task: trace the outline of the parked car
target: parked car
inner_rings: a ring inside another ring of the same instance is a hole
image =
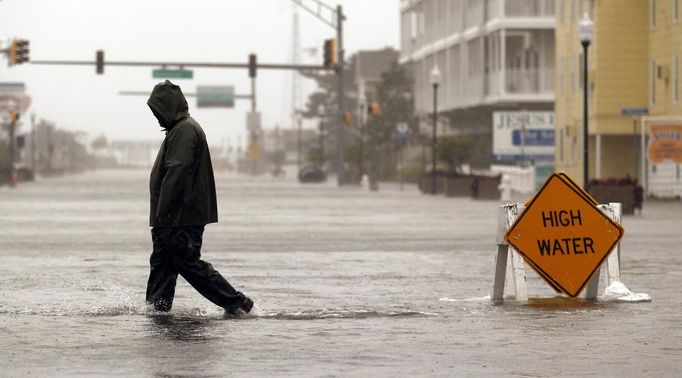
[[[298,176],[299,182],[304,183],[313,183],[322,182],[326,181],[327,177],[326,173],[318,167],[313,165],[308,165],[302,167],[299,171]]]

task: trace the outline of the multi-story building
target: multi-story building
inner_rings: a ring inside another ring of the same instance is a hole
[[[497,111],[554,111],[554,59],[555,0],[401,0],[401,63],[409,65],[413,73],[415,86],[414,93],[416,111],[426,120],[433,110],[433,88],[429,79],[430,72],[437,65],[442,75],[438,90],[438,111],[456,134],[474,136],[477,144],[472,164],[484,167],[494,161],[492,145],[493,133],[493,113]]]
[[[630,176],[649,182],[654,194],[682,196],[682,183],[679,163],[668,160],[654,164],[643,161],[641,132],[642,122],[651,124],[661,121],[682,125],[682,107],[680,103],[680,54],[682,50],[682,27],[680,23],[680,0],[557,0],[556,47],[557,74],[556,79],[556,166],[582,182],[583,162],[583,50],[578,38],[577,25],[585,11],[594,23],[594,37],[588,48],[588,116],[589,178],[608,178]]]

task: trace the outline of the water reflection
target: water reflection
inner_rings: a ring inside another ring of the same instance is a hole
[[[221,344],[220,337],[222,328],[220,319],[191,316],[182,316],[167,314],[147,315],[146,332],[148,340],[142,350],[146,361],[149,374],[156,377],[173,377],[186,376],[197,377],[220,376],[215,370],[221,354]]]
[[[573,298],[562,296],[554,296],[556,297],[534,298],[529,298],[528,302],[524,305],[525,308],[543,311],[557,312],[558,311],[570,312],[592,310],[598,310],[603,308],[605,304],[602,302],[580,298]]]
[[[149,333],[151,336],[174,341],[190,342],[207,341],[217,338],[210,335],[216,319],[189,317],[181,317],[165,314],[161,315],[152,315],[148,316],[149,322]]]

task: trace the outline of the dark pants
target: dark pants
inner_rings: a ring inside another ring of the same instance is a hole
[[[243,304],[245,297],[242,293],[235,290],[212,265],[200,259],[200,254],[204,226],[185,226],[181,227],[153,227],[151,231],[153,244],[153,251],[150,258],[150,274],[146,294],[146,301],[154,305],[155,309],[159,311],[170,311],[174,296],[177,277],[178,273],[201,294],[213,303],[230,311],[234,311]]]

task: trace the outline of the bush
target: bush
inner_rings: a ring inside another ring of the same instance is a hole
[[[468,163],[473,151],[474,142],[471,138],[465,137],[458,137],[448,136],[439,139],[436,145],[436,157],[438,161],[446,164],[448,173],[454,173],[459,172],[462,164]]]

